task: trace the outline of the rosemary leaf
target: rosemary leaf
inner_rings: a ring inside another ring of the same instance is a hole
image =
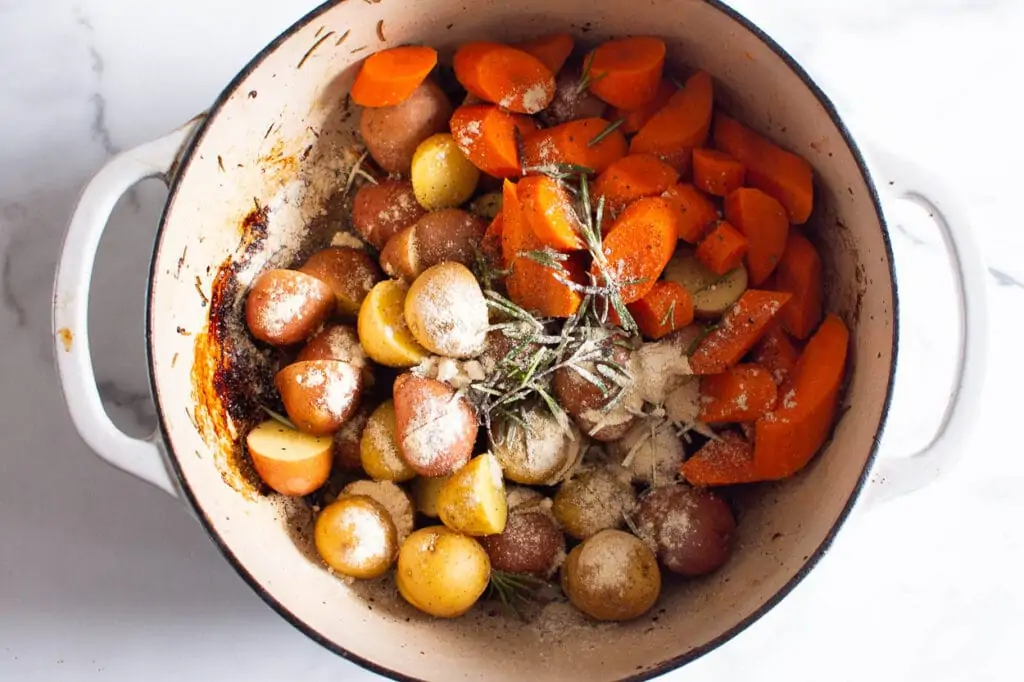
[[[684,354],[688,357],[692,355],[704,339],[708,336],[716,329],[718,325],[710,325],[702,330],[693,340],[687,348]]]
[[[293,430],[297,430],[297,428],[291,420],[285,416],[265,406],[261,405],[262,410],[271,418]]]
[[[587,144],[588,148],[594,147],[600,143],[626,122],[626,118],[622,117],[612,122],[590,140]]]
[[[556,269],[561,269],[561,263],[568,259],[568,255],[556,251],[548,247],[543,249],[517,252],[519,256],[529,259],[545,267]]]
[[[674,299],[670,304],[667,311],[660,321],[660,326],[663,327],[667,325],[671,322],[672,326],[675,327],[675,318],[676,302]]]
[[[739,266],[717,277],[713,280],[696,291],[694,295],[701,293],[708,290],[712,289],[725,280],[733,275],[739,268]]]
[[[621,297],[618,293],[614,293],[609,296],[611,304],[618,316],[623,329],[629,332],[635,332],[638,330],[635,321],[623,302]]]

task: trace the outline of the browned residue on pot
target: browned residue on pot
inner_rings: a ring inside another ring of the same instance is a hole
[[[273,144],[269,152],[260,157],[257,164],[263,174],[272,182],[276,182],[282,185],[296,178],[299,172],[300,161],[295,154],[288,153],[284,140],[279,138]],[[242,221],[244,236],[245,221]]]
[[[70,329],[66,327],[62,327],[57,331],[57,335],[61,342],[65,352],[70,352],[73,344],[73,334]]]

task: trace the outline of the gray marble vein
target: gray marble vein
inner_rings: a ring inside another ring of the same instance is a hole
[[[126,412],[140,429],[150,430],[156,427],[156,418],[154,404],[148,392],[144,393],[130,390],[111,380],[104,380],[97,383],[101,397],[106,405],[112,405]]]
[[[989,274],[994,278],[998,286],[1005,287],[1016,287],[1024,289],[1024,282],[1001,270],[990,266],[988,269]]]

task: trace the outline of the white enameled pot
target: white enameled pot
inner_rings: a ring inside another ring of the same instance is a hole
[[[206,113],[169,135],[112,158],[85,189],[68,230],[57,274],[54,308],[55,346],[64,392],[73,420],[87,443],[105,460],[183,499],[239,574],[282,616],[329,649],[393,678],[441,680],[609,680],[649,678],[692,660],[735,635],[785,596],[818,560],[853,507],[908,492],[932,480],[962,449],[982,384],[985,319],[983,270],[960,211],[949,194],[924,173],[894,157],[859,146],[824,94],[781,47],[733,10],[715,0],[561,0],[476,0],[347,0],[325,4],[302,19],[255,57]],[[829,308],[841,314],[852,329],[849,387],[832,441],[806,470],[789,481],[753,488],[742,501],[737,555],[712,577],[666,588],[654,615],[627,624],[595,626],[559,613],[529,625],[478,610],[457,621],[431,621],[393,597],[387,584],[351,587],[328,573],[314,560],[309,541],[310,511],[303,505],[255,492],[238,443],[243,417],[260,398],[246,386],[263,368],[238,325],[240,303],[253,276],[271,264],[286,264],[329,239],[339,220],[333,200],[348,180],[357,115],[347,110],[346,93],[359,59],[380,48],[412,42],[447,48],[471,39],[511,40],[565,30],[588,42],[623,34],[653,34],[667,39],[671,63],[709,70],[724,107],[757,129],[808,158],[816,170],[817,208],[809,226],[827,262]],[[897,343],[898,300],[882,203],[909,199],[927,204],[948,248],[959,283],[960,355],[956,385],[939,434],[926,450],[912,457],[874,462],[892,389]],[[87,322],[89,284],[97,246],[118,197],[141,179],[160,176],[171,188],[155,245],[149,287],[147,326],[151,380],[161,427],[150,439],[137,440],[118,431],[102,408],[91,363]]]

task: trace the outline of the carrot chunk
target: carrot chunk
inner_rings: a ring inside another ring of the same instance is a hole
[[[425,80],[437,63],[437,53],[433,48],[417,46],[404,46],[384,50],[370,56],[363,62],[350,90],[352,101],[361,106],[370,107],[381,107],[397,105],[409,97]]]
[[[745,292],[710,333],[701,342],[690,357],[691,370],[697,375],[717,374],[737,364],[744,355],[757,343],[772,320],[792,296],[787,293],[750,289]]]
[[[564,33],[557,33],[544,36],[516,44],[515,47],[535,57],[543,63],[552,73],[557,75],[572,52],[575,42],[571,35]]]
[[[800,351],[778,321],[771,324],[761,339],[755,346],[751,352],[751,360],[755,363],[762,365],[770,372],[776,384],[780,386],[786,382],[795,367],[800,355]],[[778,315],[781,319],[782,310]]]
[[[752,422],[774,409],[778,396],[778,388],[770,372],[765,368],[756,364],[739,364],[722,373],[702,377],[700,385],[701,403],[700,420],[710,424],[734,422]]]
[[[719,215],[715,205],[708,196],[697,189],[691,184],[680,184],[668,189],[662,196],[670,203],[677,215],[677,225],[679,232],[679,238],[684,241],[695,244],[699,242],[711,226],[718,221]]]
[[[631,153],[650,153],[658,156],[677,169],[684,178],[689,175],[693,149],[704,145],[710,131],[713,102],[713,89],[711,77],[702,71],[694,74],[687,81],[683,89],[673,95],[666,106],[651,117],[632,140],[630,148]]]
[[[751,285],[759,286],[769,277],[776,268],[782,257],[786,247],[789,230],[788,216],[783,206],[776,200],[763,191],[752,188],[741,188],[732,192],[726,197],[724,209],[726,219],[742,233],[749,241],[749,248],[746,259]]]
[[[663,78],[655,97],[650,102],[636,109],[630,109],[614,108],[611,116],[612,120],[625,119],[621,129],[626,134],[633,134],[637,132],[649,121],[652,116],[666,106],[673,95],[677,90],[676,86],[669,80]]]
[[[523,162],[525,168],[557,164],[572,164],[584,166],[598,173],[603,172],[614,162],[626,155],[628,145],[622,132],[616,129],[596,142],[593,142],[612,125],[606,120],[598,118],[587,118],[568,122],[524,136],[523,151]]]
[[[698,452],[681,466],[680,472],[684,479],[695,486],[712,486],[729,485],[753,482],[759,480],[754,468],[753,455],[753,447],[737,433],[729,431],[720,434],[721,440],[713,440],[704,445]]]
[[[658,38],[638,36],[607,41],[593,50],[588,58],[590,91],[599,98],[613,106],[625,109],[638,109],[651,101],[656,97],[661,81],[666,52],[665,42]]]
[[[800,340],[808,338],[821,321],[823,304],[822,261],[815,247],[801,234],[795,230],[791,230],[776,273],[775,288],[792,294],[792,298],[780,313],[779,318],[784,328]]]
[[[743,164],[724,152],[707,149],[694,149],[692,159],[694,184],[703,191],[716,196],[724,197],[732,191],[743,186],[745,175],[745,169]]]
[[[629,305],[628,309],[641,332],[647,338],[657,340],[676,330],[689,325],[694,320],[694,307],[692,297],[686,288],[676,283],[662,280],[657,282],[651,290],[639,300]]]
[[[481,171],[500,178],[520,176],[520,162],[516,134],[516,122],[511,115],[492,105],[464,105],[455,110],[450,120],[451,133],[461,152]]]
[[[726,221],[720,221],[716,227],[700,242],[695,252],[695,257],[717,275],[722,275],[740,266],[749,248],[749,240]]]
[[[469,93],[485,101],[497,104],[515,113],[535,114],[549,105],[555,93],[555,81],[553,73],[540,60],[524,51],[503,44],[484,42],[471,42],[461,46],[454,55],[453,64],[456,78]]]
[[[499,212],[492,221],[485,232],[480,244],[481,255],[493,266],[502,269],[505,267],[502,251],[503,213]]]
[[[591,268],[591,273],[600,280],[604,280],[606,274],[621,286],[620,293],[623,303],[628,304],[639,300],[654,288],[658,278],[673,255],[677,239],[674,212],[666,200],[658,197],[640,199],[628,206],[614,222],[603,242],[603,253],[606,263],[604,270],[596,261]]]
[[[640,198],[660,195],[675,185],[679,175],[674,168],[652,155],[628,155],[614,162],[602,173],[598,176],[592,188],[594,198],[605,197],[606,207],[615,212],[620,211],[633,201]]]
[[[580,220],[572,204],[571,197],[563,186],[551,177],[544,175],[537,175],[524,178],[518,182],[518,195],[523,218],[543,245],[548,246],[559,251],[572,251],[584,249],[585,244],[580,235],[582,231]]]

